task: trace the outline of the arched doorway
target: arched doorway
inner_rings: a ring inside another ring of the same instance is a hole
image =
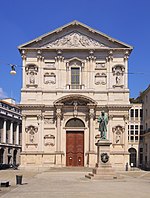
[[[0,150],[0,164],[4,163],[3,162],[4,156],[4,149],[2,147]]]
[[[66,130],[66,166],[84,166],[84,129],[85,125],[84,124],[81,120],[77,118],[72,118],[74,119],[70,119],[66,124],[66,128],[68,128],[68,130]]]
[[[130,154],[129,163],[131,167],[136,167],[136,166],[137,152],[135,148],[131,148],[128,150]]]

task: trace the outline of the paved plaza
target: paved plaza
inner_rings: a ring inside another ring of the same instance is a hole
[[[51,169],[48,171],[30,171],[10,170],[6,170],[0,171],[0,180],[9,180],[11,185],[10,187],[6,188],[0,188],[0,197],[5,198],[42,198],[50,198],[48,197],[57,198],[73,198],[77,197],[84,198],[115,198],[119,197],[124,198],[130,197],[135,198],[133,197],[140,198],[149,198],[150,194],[150,172],[140,171],[136,171],[120,172],[120,175],[123,175],[125,177],[123,179],[109,180],[90,180],[84,177],[90,170],[88,169],[63,169]],[[16,185],[16,174],[23,174],[23,185]]]

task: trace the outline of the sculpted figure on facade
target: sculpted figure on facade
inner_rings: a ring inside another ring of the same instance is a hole
[[[108,47],[99,42],[87,36],[83,35],[78,32],[74,32],[72,33],[67,35],[52,42],[45,46],[43,47],[59,47],[57,46],[61,47],[59,46],[68,47],[93,47],[91,46],[96,47]]]
[[[29,78],[30,84],[35,84],[35,79],[34,72],[32,70],[30,73],[30,77]]]
[[[29,144],[30,142],[31,144],[35,142],[35,133],[37,133],[38,129],[38,128],[32,125],[29,126],[25,128],[26,133],[28,133]]]
[[[36,76],[38,71],[38,67],[37,66],[33,64],[28,64],[30,65],[26,65],[25,70],[28,77],[28,80],[27,85],[31,86],[37,84],[36,81]]]
[[[123,65],[117,65],[113,67],[112,70],[113,74],[115,77],[115,85],[113,86],[123,86],[123,80],[125,69]]]
[[[117,144],[122,144],[123,142],[123,135],[122,135],[125,129],[121,126],[119,125],[115,127],[113,127],[114,139],[114,143]]]

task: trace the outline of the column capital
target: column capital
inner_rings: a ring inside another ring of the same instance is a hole
[[[61,109],[57,109],[56,112],[56,116],[57,118],[61,118],[62,114]]]
[[[108,57],[107,55],[106,60],[108,62],[113,60],[113,51],[111,49],[108,53]]]
[[[95,113],[94,109],[90,109],[89,112],[89,116],[90,118],[94,118],[95,117]]]
[[[39,120],[43,120],[44,118],[44,116],[42,115],[37,115],[37,119]]]
[[[22,115],[22,120],[26,120],[26,115]]]
[[[111,115],[108,115],[109,120],[113,120],[113,117],[115,116]]]

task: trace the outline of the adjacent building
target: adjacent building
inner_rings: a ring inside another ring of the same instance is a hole
[[[21,126],[21,113],[20,108],[16,105],[14,100],[12,99],[3,99],[5,100],[0,100],[0,164],[13,164],[15,165],[20,164],[20,160],[21,144],[22,131]]]
[[[132,98],[131,103],[132,107],[131,108],[129,111],[129,116],[128,133],[128,150],[130,154],[129,161],[129,165],[132,167],[137,167],[141,168],[143,163],[143,127],[143,114],[142,103],[139,103],[139,100],[133,99]]]
[[[138,100],[142,103],[143,113],[143,164],[142,168],[147,169],[145,170],[150,170],[150,84],[147,88],[147,89],[140,93],[140,97],[139,95]]]
[[[19,50],[21,54],[23,63],[23,85],[21,91],[22,129],[22,142],[21,167],[32,167],[77,166],[95,166],[96,160],[96,148],[95,144],[99,137],[98,124],[97,120],[102,111],[106,113],[109,119],[107,137],[112,143],[111,147],[110,158],[112,165],[117,169],[125,169],[126,164],[129,160],[128,131],[128,112],[131,107],[129,99],[128,78],[128,59],[133,47],[108,36],[77,21],[74,21],[70,23],[20,46]]]

